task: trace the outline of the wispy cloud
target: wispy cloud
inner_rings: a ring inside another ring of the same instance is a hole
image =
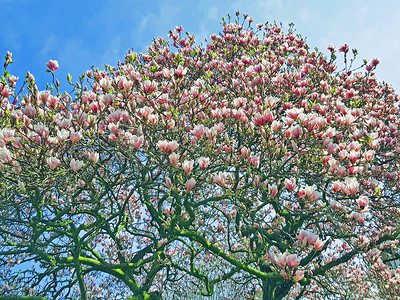
[[[52,34],[45,40],[40,52],[40,55],[45,58],[47,58],[51,52],[55,52],[55,51],[60,49],[58,40],[56,36],[57,35]]]
[[[212,6],[208,9],[207,18],[210,20],[218,20],[221,16],[219,14],[219,10],[216,6]]]

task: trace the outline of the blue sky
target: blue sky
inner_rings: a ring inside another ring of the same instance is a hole
[[[328,1],[322,0],[238,0],[234,1],[188,0],[159,0],[155,1],[117,0],[71,0],[67,1],[47,0],[0,0],[0,18],[1,22],[0,47],[1,59],[8,50],[13,53],[14,63],[8,68],[11,73],[23,79],[28,71],[35,75],[39,89],[45,89],[45,83],[51,80],[50,75],[44,72],[46,68],[45,63],[50,59],[57,59],[61,68],[55,72],[63,85],[61,90],[69,90],[65,84],[66,73],[70,73],[74,80],[93,65],[102,69],[105,64],[116,65],[119,60],[123,60],[127,50],[133,48],[138,52],[144,52],[154,37],[162,36],[166,38],[170,29],[182,25],[185,30],[195,34],[197,42],[201,42],[211,34],[220,32],[220,19],[228,13],[232,15],[238,10],[253,16],[255,24],[270,21],[282,22],[286,27],[289,22],[295,23],[296,31],[306,38],[312,48],[317,47],[326,53],[326,47],[331,43],[338,47],[345,43],[359,51],[359,64],[364,59],[380,58],[381,62],[376,73],[379,80],[391,83],[399,94],[400,88],[400,77],[397,72],[400,68],[400,1],[396,0],[377,1],[367,0]]]

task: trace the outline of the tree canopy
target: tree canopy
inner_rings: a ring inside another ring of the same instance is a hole
[[[58,61],[49,61],[47,65],[54,82],[44,90],[39,90],[29,72],[20,91],[15,90],[18,78],[8,72],[7,67],[12,61],[12,53],[7,53],[0,87],[0,296],[34,296],[52,299],[147,299],[192,298],[196,295],[222,295],[227,298],[254,298],[256,291],[262,291],[264,299],[301,298],[359,299],[396,297],[399,293],[400,269],[391,263],[399,259],[400,209],[400,161],[399,98],[390,85],[378,81],[373,73],[380,60],[365,61],[357,68],[353,66],[358,52],[344,45],[337,50],[329,45],[329,56],[309,47],[290,25],[287,31],[273,23],[254,25],[251,17],[237,13],[236,18],[223,18],[221,33],[212,35],[206,45],[196,45],[193,35],[178,27],[170,32],[168,40],[156,38],[145,53],[128,52],[119,66],[88,70],[75,84],[68,75],[72,91],[64,93],[55,77]],[[336,64],[337,56],[344,57],[343,69]]]

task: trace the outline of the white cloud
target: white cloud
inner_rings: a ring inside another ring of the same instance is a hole
[[[208,10],[207,17],[208,19],[213,20],[218,20],[220,17],[218,9],[216,6],[211,6]]]
[[[150,20],[150,15],[149,15],[142,17],[142,18],[139,25],[139,32],[143,32],[146,28],[148,26],[149,18]]]
[[[59,45],[57,37],[53,34],[54,35],[50,35],[44,42],[44,43],[40,52],[40,56],[46,59],[48,58],[49,54],[50,53],[55,51],[59,49]]]

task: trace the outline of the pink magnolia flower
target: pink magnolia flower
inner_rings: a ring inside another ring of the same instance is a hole
[[[74,132],[70,134],[70,138],[72,143],[74,143],[78,141],[82,138],[82,134],[79,130],[78,132]]]
[[[256,156],[254,156],[252,160],[252,164],[256,167],[258,167],[260,163],[260,156],[258,155]]]
[[[174,120],[170,120],[167,124],[167,128],[170,129],[174,128],[175,124],[175,121]]]
[[[225,128],[224,124],[220,122],[220,123],[217,124],[213,126],[213,127],[218,134],[221,134],[225,129]]]
[[[297,238],[301,243],[302,241],[302,246],[304,247],[307,245],[312,245],[317,241],[318,237],[318,236],[312,233],[307,232],[303,230],[300,230],[298,235]]]
[[[192,131],[191,130],[191,134],[195,136],[197,139],[201,139],[204,135],[205,131],[205,129],[204,125],[200,124],[202,125],[196,125]]]
[[[268,109],[264,111],[262,116],[267,122],[271,123],[275,120],[275,116],[274,116],[273,112]]]
[[[332,154],[336,152],[339,148],[339,146],[338,145],[334,143],[330,143],[328,146],[328,154]]]
[[[296,126],[291,127],[290,132],[292,136],[292,137],[296,138],[299,137],[303,134],[303,130],[302,129],[299,125],[294,125]]]
[[[294,120],[296,120],[299,115],[304,111],[304,108],[292,108],[288,110],[287,109],[286,113],[288,117]]]
[[[359,152],[354,150],[351,150],[349,154],[349,160],[353,163],[355,163],[357,161],[360,156]]]
[[[375,66],[379,64],[381,63],[379,62],[381,62],[379,58],[375,58],[369,63],[374,66]]]
[[[164,212],[165,210],[165,213],[167,216],[170,215],[171,211],[172,210],[168,207],[165,207]]]
[[[64,118],[58,121],[58,125],[60,129],[65,129],[71,126],[72,123],[71,119],[68,119]]]
[[[297,282],[304,278],[304,271],[300,270],[296,270],[295,274],[294,281]]]
[[[327,48],[328,50],[332,52],[333,51],[335,51],[335,46],[331,44],[329,44]]]
[[[289,275],[283,270],[281,270],[281,274],[284,279],[288,279],[289,277]]]
[[[316,251],[318,251],[322,249],[324,246],[325,244],[326,243],[318,238],[315,242],[314,247]]]
[[[358,91],[356,91],[352,88],[346,92],[345,95],[345,99],[349,99],[353,97],[358,94]]]
[[[58,69],[59,67],[58,61],[56,60],[49,60],[46,64],[47,67],[52,71],[54,71]]]
[[[36,141],[40,143],[41,143],[41,138],[36,132],[32,131],[30,131],[27,136],[30,139],[34,141]]]
[[[336,192],[340,190],[341,190],[342,186],[342,183],[340,181],[336,180],[337,181],[333,181],[332,184],[332,189]]]
[[[48,157],[47,159],[46,157],[46,161],[48,165],[49,165],[52,170],[53,170],[58,167],[61,163],[58,158],[52,157]]]
[[[36,113],[36,109],[35,108],[30,106],[26,106],[23,110],[23,113],[29,117],[33,117]]]
[[[225,186],[227,178],[227,173],[225,172],[218,172],[218,173],[214,175],[214,182],[215,182],[221,186]]]
[[[12,146],[17,149],[20,149],[22,146],[20,142],[20,138],[18,137],[16,137],[12,143]]]
[[[288,255],[285,259],[287,263],[288,266],[292,268],[295,268],[299,266],[300,262],[300,261],[297,256],[296,254],[290,254],[292,255]]]
[[[364,153],[364,157],[366,161],[370,161],[374,158],[375,154],[375,151],[373,150],[369,150]]]
[[[282,117],[283,122],[287,125],[290,126],[294,121],[295,120],[289,117]]]
[[[81,169],[83,165],[83,161],[72,159],[70,163],[70,166],[73,171],[76,172],[80,169]]]
[[[173,187],[173,185],[171,180],[167,175],[165,178],[165,183],[168,188],[172,189]]]
[[[98,162],[99,158],[99,154],[100,153],[96,152],[93,151],[89,153],[89,159],[95,163],[96,164]]]
[[[343,166],[338,166],[336,169],[337,174],[342,177],[346,176],[347,174],[346,168]]]
[[[198,161],[200,168],[207,168],[210,162],[210,159],[207,157],[202,157],[198,158]]]
[[[133,85],[133,82],[125,77],[121,76],[119,76],[118,79],[118,88],[126,92],[130,91]]]
[[[187,72],[187,68],[186,67],[182,67],[180,64],[175,71],[175,75],[179,77],[181,77],[185,76]]]
[[[343,160],[347,158],[349,154],[346,150],[343,150],[339,152],[339,156],[340,160]]]
[[[149,80],[145,80],[144,84],[143,85],[144,89],[146,93],[151,93],[157,89],[157,83]]]
[[[171,102],[169,98],[168,94],[164,94],[166,93],[162,94],[160,94],[162,95],[158,98],[157,103],[164,104],[164,106],[166,109],[170,109],[171,108],[170,103]],[[168,120],[169,120],[168,116],[167,119]]]
[[[297,236],[297,239],[300,241],[304,241],[304,240],[308,241],[307,240],[308,233],[306,231],[302,230],[300,230]]]
[[[188,174],[192,172],[194,164],[194,161],[193,160],[187,161],[189,160],[185,160],[182,164],[182,167],[186,174]]]
[[[107,126],[114,135],[118,135],[121,131],[119,127],[119,124],[111,123],[112,124],[108,124],[108,126]]]
[[[168,149],[172,152],[176,150],[179,146],[179,144],[175,141],[172,141],[168,142]]]
[[[172,71],[174,70],[167,69],[163,69],[163,74],[165,78],[170,79],[174,72]]]
[[[350,218],[351,218],[362,224],[365,222],[366,218],[365,216],[360,213],[356,212],[352,212],[350,216]]]
[[[20,78],[13,75],[11,75],[8,79],[8,83],[9,83],[11,87],[15,88],[16,84],[16,83],[18,80]]]
[[[196,184],[196,180],[194,178],[190,178],[185,184],[185,186],[188,192],[189,192],[193,189]]]
[[[49,134],[49,128],[44,125],[40,124],[35,124],[34,126],[34,130],[42,136],[42,138],[47,138]]]
[[[139,114],[143,116],[146,119],[148,119],[149,115],[153,112],[153,108],[146,106],[145,106],[140,109],[139,110]]]
[[[6,60],[4,65],[5,69],[10,63],[13,63],[12,58],[12,53],[8,51],[7,52],[5,58]]]
[[[271,198],[275,198],[276,194],[277,196],[278,190],[278,189],[276,185],[275,184],[271,186],[268,186],[268,190]]]
[[[130,141],[129,142],[134,146],[136,150],[139,150],[143,144],[144,140],[144,139],[143,135],[139,136],[139,137],[135,135],[134,135],[130,137]]]
[[[359,184],[356,178],[346,178],[345,182],[342,185],[342,191],[347,195],[353,195],[357,193],[359,186]]]
[[[261,181],[258,175],[257,174],[253,180],[253,185],[256,189],[257,188],[261,186]]]
[[[328,129],[327,127],[326,134],[329,138],[330,138],[334,137],[337,133],[336,129],[333,127],[329,127]]]
[[[240,149],[240,153],[243,158],[247,157],[250,153],[250,149],[247,148],[247,147],[243,147]]]
[[[0,161],[6,163],[11,161],[12,155],[10,151],[6,148],[5,147],[1,147],[0,150]]]
[[[112,81],[109,77],[104,77],[106,78],[101,78],[99,82],[100,86],[105,90],[107,90],[111,87]]]
[[[156,114],[150,114],[148,118],[149,122],[153,125],[156,125],[158,122],[158,115]]]
[[[271,251],[269,253],[269,257],[271,261],[273,264],[277,264],[277,257],[275,253]]]
[[[357,200],[357,202],[361,210],[363,210],[367,209],[368,205],[368,197],[366,196],[360,196]]]
[[[0,140],[1,140],[7,143],[12,141],[14,139],[15,131],[14,129],[6,128],[2,128],[4,129],[0,129]]]
[[[157,142],[157,146],[160,150],[164,152],[168,151],[168,141],[164,140],[163,141],[159,141]]]
[[[276,120],[272,122],[271,126],[272,130],[276,132],[277,131],[281,129],[283,125],[278,121],[277,122]]]
[[[199,95],[199,91],[198,87],[194,86],[193,85],[190,89],[190,92],[193,97],[194,98],[195,98]]]
[[[310,186],[306,186],[304,189],[305,194],[308,199],[309,199],[313,202],[317,201],[320,198],[321,194],[319,192],[315,191],[314,187]]]
[[[172,152],[176,150],[179,146],[179,145],[176,141],[172,141],[162,140],[164,141],[159,141],[158,140],[157,145],[161,151],[166,152],[169,150]]]
[[[276,254],[272,252],[270,252],[269,257],[270,255],[271,262],[277,265],[283,269],[285,268],[287,262],[287,258],[289,255],[289,253],[287,251],[282,254],[280,253]]]
[[[267,121],[263,116],[258,113],[254,116],[253,120],[254,124],[259,126],[263,126],[266,125]]]
[[[173,165],[176,165],[179,160],[180,156],[179,154],[175,153],[171,153],[169,156],[170,163]]]
[[[30,84],[34,84],[35,82],[35,78],[33,74],[32,74],[28,71],[27,75],[26,75],[28,80]]]
[[[353,174],[351,175],[357,174],[362,172],[363,168],[364,167],[353,166],[348,169],[349,174]]]
[[[57,131],[57,135],[58,139],[60,142],[64,141],[69,137],[70,133],[69,131],[65,129],[60,129],[62,130]]]
[[[347,44],[342,45],[339,49],[339,52],[342,52],[347,53],[349,50],[349,45]]]
[[[270,96],[265,99],[265,104],[266,104],[270,107],[272,108],[275,107],[276,104],[278,99],[274,97]]]
[[[105,94],[100,97],[102,103],[106,104],[107,105],[111,104],[114,100],[115,99],[115,95],[111,94]],[[120,118],[117,120],[115,121],[117,122],[122,118],[120,117],[124,117],[125,122],[129,117],[128,113],[126,111],[122,111],[118,109],[119,110],[117,110],[110,114],[110,118],[113,114],[115,115],[119,115]],[[114,121],[116,119],[115,117]]]
[[[307,238],[307,242],[309,245],[313,245],[316,241],[318,238],[318,236],[317,235],[312,233],[308,233]]]
[[[350,126],[356,119],[353,115],[349,114],[348,113],[345,117],[345,121],[346,125]]]
[[[332,209],[338,210],[342,210],[343,209],[343,205],[339,203],[339,202],[335,200],[331,200],[330,203],[330,207],[331,205]]]
[[[296,178],[293,177],[289,179],[285,179],[285,186],[289,191],[293,191],[295,189],[296,185]]]

